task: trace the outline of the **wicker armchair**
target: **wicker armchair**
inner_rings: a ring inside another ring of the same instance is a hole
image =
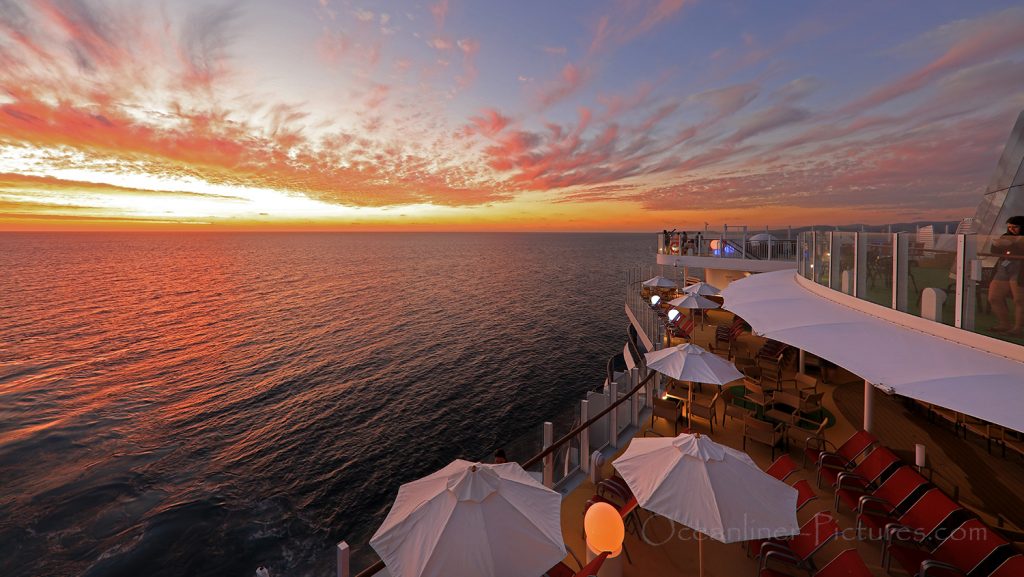
[[[782,424],[773,425],[769,423],[748,415],[744,420],[743,449],[745,452],[748,439],[752,441],[764,444],[770,447],[771,451],[771,459],[774,460],[775,456],[775,450],[781,445],[785,438]]]

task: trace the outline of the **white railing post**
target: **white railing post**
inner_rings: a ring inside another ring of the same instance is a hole
[[[609,443],[611,447],[618,448],[618,406],[609,412]],[[616,382],[610,381],[608,389],[609,400],[608,400],[609,406],[617,401],[618,393],[618,387]]]
[[[892,308],[906,313],[907,308],[908,292],[909,236],[905,233],[893,233],[893,267],[891,273],[893,277],[892,288]]]
[[[640,410],[640,391],[633,393],[629,402],[631,407],[631,425],[638,427]],[[628,389],[630,392],[640,383],[639,376],[639,372],[634,368],[629,370]]]
[[[775,244],[775,240],[774,240],[769,233],[767,241],[768,248],[767,249],[767,260],[771,262],[773,255],[773,245]]]
[[[742,243],[741,258],[745,260],[746,258],[747,232],[747,225],[744,225],[742,231]]]
[[[346,541],[340,541],[336,547],[337,569],[337,577],[351,577],[350,562],[350,548]]]
[[[584,427],[581,431],[579,436],[580,442],[580,468],[583,473],[589,474],[590,470],[590,452],[589,427]],[[582,399],[580,406],[580,423],[586,423],[589,419],[589,404],[587,399]]]
[[[977,256],[976,235],[957,234],[956,288],[955,317],[955,326],[966,330],[973,331],[974,327],[976,301],[975,294],[975,280],[972,274],[972,262]]]
[[[554,452],[544,457],[543,462],[543,485],[549,488],[554,488]],[[546,449],[552,445],[554,439],[552,422],[544,422],[543,427],[543,448]]]

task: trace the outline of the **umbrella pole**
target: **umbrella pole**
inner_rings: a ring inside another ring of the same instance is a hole
[[[688,399],[686,408],[687,416],[687,428],[690,429],[692,428],[691,419],[691,414],[693,399],[693,392],[694,382],[690,380],[688,388]]]
[[[699,573],[699,577],[704,577],[703,556],[703,534],[698,532],[697,535],[698,539],[698,543]]]

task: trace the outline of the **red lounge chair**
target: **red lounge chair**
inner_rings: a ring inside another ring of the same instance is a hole
[[[997,550],[1007,551],[1010,547],[1009,542],[1000,536],[976,519],[970,519],[954,531],[931,552],[916,545],[892,544],[889,549],[890,559],[895,559],[909,574],[923,576],[928,574],[939,575],[961,572],[971,575],[988,575],[991,571],[975,571],[990,555],[997,554]],[[890,568],[888,562],[884,568]]]
[[[674,337],[687,339],[690,340],[695,325],[692,317],[691,317],[674,327],[670,327],[671,333]]]
[[[573,570],[563,562],[560,562],[542,575],[542,577],[590,577],[597,574],[609,554],[608,552],[604,552],[591,561],[577,572]],[[570,553],[579,565],[579,561],[570,549]]]
[[[816,467],[821,460],[823,454],[834,455],[852,467],[857,458],[878,443],[878,439],[866,431],[860,430],[853,435],[837,448],[824,438],[817,438],[805,448],[805,463],[809,459]]]
[[[929,537],[955,513],[962,513],[963,509],[936,487],[927,492],[896,520],[881,511],[868,511],[867,507],[857,518],[858,527],[865,526],[878,530],[883,529],[882,565],[888,562],[888,546],[891,541],[901,535],[917,541],[922,541]]]
[[[989,577],[1018,577],[1024,574],[1024,555],[1017,554],[1009,558],[1001,564],[991,573]]]
[[[599,571],[605,560],[608,556],[610,552],[602,552],[599,556],[592,560],[577,573],[576,573],[574,577],[590,577],[596,575]]]
[[[840,487],[836,492],[837,500],[859,514],[864,510],[865,506],[874,506],[892,516],[897,516],[896,511],[904,511],[926,491],[929,485],[927,480],[911,467],[906,465],[899,468],[873,491],[869,492],[862,491],[854,487]]]
[[[731,326],[719,326],[716,328],[714,340],[711,344],[710,349],[717,354],[725,352],[728,359],[734,358],[734,346],[739,336],[743,333],[745,324],[739,317],[736,317]]]
[[[819,470],[819,482],[822,477],[829,481],[831,486],[837,490],[844,487],[864,492],[875,487],[886,479],[903,464],[898,457],[885,447],[878,447],[850,472],[832,468],[825,460]],[[835,507],[838,507],[838,494],[835,498]]]
[[[832,540],[841,534],[841,529],[829,512],[820,512],[815,515],[802,526],[799,534],[789,537],[779,539],[757,540],[749,542],[752,554],[759,559],[758,574],[765,569],[769,560],[777,560],[802,568],[809,567],[814,554]]]
[[[873,577],[871,572],[855,549],[847,549],[839,554],[822,567],[813,573],[812,577]],[[789,577],[788,574],[780,573],[769,569],[765,569],[760,572],[760,577]]]
[[[783,481],[800,468],[788,454],[784,454],[774,461],[765,471],[769,475],[781,481]]]
[[[791,485],[798,490],[797,511],[801,510],[808,503],[818,498],[808,481],[801,479]]]
[[[833,469],[850,470],[854,468],[859,457],[866,454],[878,444],[878,440],[871,433],[861,430],[856,433],[834,451],[819,450],[832,446],[826,439],[821,438],[809,443],[804,455],[816,466],[818,478],[818,487],[820,487],[821,470],[824,464]],[[815,456],[807,453],[816,450],[812,445],[818,444]]]

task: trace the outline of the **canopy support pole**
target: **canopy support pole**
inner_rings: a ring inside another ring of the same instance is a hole
[[[874,401],[875,389],[871,383],[866,380],[864,382],[864,410],[863,431],[872,432],[873,424]]]
[[[703,552],[703,534],[698,532],[697,535],[698,540],[699,564],[699,577],[704,577]]]
[[[801,374],[806,374],[806,361],[805,352],[802,348],[798,350],[798,372]]]

